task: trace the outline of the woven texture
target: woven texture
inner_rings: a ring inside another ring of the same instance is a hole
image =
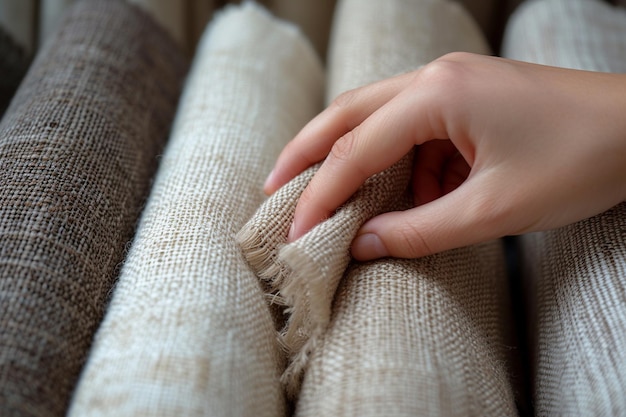
[[[262,183],[281,149],[322,106],[322,68],[311,47],[293,27],[282,23],[251,3],[221,12],[203,37],[181,100],[173,132],[107,314],[94,343],[92,352],[74,398],[70,416],[282,416],[285,412],[285,401],[279,379],[285,359],[277,343],[274,324],[259,282],[246,263],[233,237],[263,201]]]
[[[170,39],[148,18],[118,1],[85,1],[75,8],[35,61],[19,89],[0,126],[0,416],[64,416],[69,397],[100,319],[127,242],[132,236],[136,220],[156,165],[156,158],[167,136],[187,64]]]
[[[270,281],[292,314],[281,337],[291,356],[291,363],[283,377],[291,395],[297,396],[302,375],[306,371],[297,406],[297,415],[359,416],[392,415],[405,416],[425,411],[432,415],[512,415],[514,411],[512,394],[504,367],[502,322],[506,292],[501,253],[497,244],[465,249],[420,261],[383,260],[363,265],[350,262],[349,245],[362,223],[379,212],[406,208],[404,195],[411,170],[411,155],[389,169],[373,177],[333,216],[292,244],[284,244],[297,199],[317,167],[310,169],[279,190],[255,215],[239,235],[245,254],[262,278]],[[328,100],[348,89],[416,68],[447,52],[458,50],[486,52],[485,43],[476,27],[459,6],[447,2],[398,0],[363,4],[357,0],[338,2],[330,46]],[[451,27],[459,28],[459,32],[436,30]],[[343,276],[342,290],[336,292]]]
[[[626,362],[626,237],[626,204],[622,203],[606,213],[557,230],[524,236],[521,242],[524,262],[533,355],[536,415],[599,416],[626,415],[626,374],[624,366]],[[508,56],[544,64],[599,71],[626,72],[626,10],[613,8],[600,2],[579,0],[554,1],[548,2],[531,2],[517,12],[511,23],[506,41]]]

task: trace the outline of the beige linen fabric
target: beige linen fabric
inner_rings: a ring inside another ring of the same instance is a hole
[[[411,170],[411,157],[374,177],[334,215],[294,243],[284,244],[297,199],[317,167],[311,168],[281,189],[264,204],[238,236],[244,252],[261,277],[274,285],[278,300],[287,304],[291,315],[281,337],[292,359],[283,379],[290,393],[296,397],[304,370],[304,380],[297,404],[297,415],[353,416],[436,415],[511,415],[515,414],[512,393],[504,365],[502,324],[506,319],[506,286],[501,248],[497,243],[462,249],[417,261],[382,260],[365,264],[350,262],[349,245],[362,223],[379,212],[406,208],[404,195]],[[364,3],[358,0],[345,0],[338,3],[331,40],[327,97],[331,99],[345,90],[416,68],[448,52],[462,50],[486,53],[487,47],[476,26],[458,4],[445,1],[396,0]]]
[[[294,27],[281,22],[251,3],[222,11],[204,34],[182,97],[171,139],[164,153],[156,179],[108,311],[75,394],[70,416],[284,416],[285,402],[279,379],[284,357],[277,344],[274,325],[257,278],[248,267],[233,237],[263,200],[262,183],[283,145],[321,108],[323,72],[313,50]]]
[[[622,203],[613,209],[593,218],[556,230],[524,236],[521,242],[524,264],[533,347],[534,395],[537,416],[563,415],[572,416],[607,416],[626,415],[626,295],[626,205]],[[550,65],[597,71],[626,72],[626,11],[597,1],[585,0],[531,1],[521,7],[511,21],[505,42],[507,57]]]

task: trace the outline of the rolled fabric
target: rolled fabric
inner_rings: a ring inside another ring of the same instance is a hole
[[[186,10],[187,2],[183,0],[126,0],[140,7],[150,14],[153,18],[167,30],[181,46],[187,47],[186,20]]]
[[[297,199],[317,167],[309,169],[276,192],[244,227],[238,237],[247,258],[262,279],[268,280],[292,313],[281,338],[291,355],[291,363],[283,377],[291,396],[297,397],[303,372],[304,381],[297,405],[297,415],[386,415],[452,415],[514,415],[514,403],[506,372],[502,347],[505,337],[502,327],[507,315],[507,290],[501,249],[497,243],[469,248],[416,261],[382,260],[365,264],[350,261],[349,246],[361,224],[379,212],[407,208],[405,192],[411,174],[412,160],[410,156],[389,169],[369,179],[359,191],[331,217],[294,242],[284,245]],[[489,50],[477,27],[459,5],[449,2],[400,0],[364,3],[356,0],[338,2],[331,40],[327,94],[328,100],[348,89],[414,69],[448,52],[462,50],[485,53]],[[336,291],[342,278],[344,291]]]
[[[526,235],[520,239],[529,319],[529,338],[533,349],[531,360],[533,371],[535,415],[540,416],[556,415],[581,416],[609,416],[626,414],[626,370],[623,365],[626,359],[626,202],[604,213],[560,229]],[[507,57],[549,65],[596,71],[626,72],[626,11],[597,1],[579,0],[531,1],[521,7],[513,17],[507,29],[504,51]]]
[[[246,263],[233,237],[263,201],[262,183],[281,149],[322,106],[323,72],[312,48],[295,28],[276,19],[253,3],[226,8],[215,17],[202,39],[182,97],[174,129],[115,292],[73,400],[69,416],[232,416],[236,415],[275,416],[285,415],[285,400],[279,379],[285,359],[278,345],[273,320],[256,276]]]
[[[35,50],[36,16],[36,0],[0,0],[0,28],[13,39],[15,43],[25,50],[25,52],[29,57],[33,55]]]
[[[39,25],[39,29],[38,33],[40,46],[44,44],[46,40],[52,33],[61,19],[65,11],[70,7],[74,0],[45,0],[40,2]]]
[[[148,16],[120,1],[85,1],[76,5],[35,60],[0,125],[0,297],[0,416],[60,416],[65,414],[68,401],[96,329],[103,315],[106,302],[145,198],[173,117],[187,63],[172,41]]]

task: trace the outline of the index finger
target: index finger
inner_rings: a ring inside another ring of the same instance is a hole
[[[423,94],[419,91],[405,91],[395,97],[373,113],[359,125],[344,135],[332,145],[330,153],[301,196],[297,205],[292,226],[288,238],[288,242],[297,239],[317,224],[328,217],[355,192],[371,176],[391,166],[409,152],[414,145],[433,139],[447,139],[447,134],[444,123],[435,107],[436,100],[428,99],[428,89],[424,89]]]
[[[336,140],[357,126],[377,109],[401,91],[412,78],[412,73],[407,73],[358,88],[344,93],[339,96],[323,111],[308,123],[283,150],[279,156],[272,172],[269,176],[264,186],[264,190],[267,194],[271,194],[307,168],[322,160],[327,156]]]

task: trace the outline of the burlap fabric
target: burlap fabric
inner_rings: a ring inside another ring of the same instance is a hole
[[[296,200],[315,168],[309,170],[289,183],[268,200],[241,232],[242,247],[262,278],[271,281],[292,314],[281,337],[292,357],[284,379],[291,393],[296,396],[301,375],[306,370],[297,408],[297,415],[386,415],[491,415],[514,415],[513,399],[504,364],[502,323],[506,318],[506,282],[502,266],[502,254],[498,243],[468,248],[416,261],[382,260],[366,264],[350,263],[349,245],[360,225],[378,212],[406,208],[403,195],[411,168],[409,159],[374,177],[333,216],[294,243],[284,245]],[[329,59],[328,100],[347,89],[413,69],[453,50],[487,52],[486,45],[477,28],[458,5],[449,2],[400,0],[365,3],[356,0],[339,1],[334,21]],[[341,291],[336,291],[343,276]]]
[[[157,162],[156,158],[167,136],[187,64],[169,38],[147,16],[118,1],[84,1],[74,9],[32,65],[0,125],[0,416],[62,416],[102,314],[104,306],[135,224]]]
[[[279,379],[285,359],[278,345],[274,325],[260,283],[246,263],[233,237],[264,200],[262,184],[281,148],[322,107],[323,71],[311,47],[293,27],[281,22],[251,3],[222,11],[203,37],[181,100],[173,132],[107,314],[94,343],[94,347],[73,401],[70,416],[284,416],[285,400]]]
[[[609,416],[626,415],[626,308],[626,205],[622,203],[608,212],[584,221],[556,230],[524,236],[521,242],[526,280],[531,340],[533,345],[534,399],[537,416],[561,415],[574,416]],[[599,1],[579,0],[530,1],[518,11],[510,24],[505,43],[507,56],[544,64],[599,71],[626,72],[626,10],[614,8]]]

